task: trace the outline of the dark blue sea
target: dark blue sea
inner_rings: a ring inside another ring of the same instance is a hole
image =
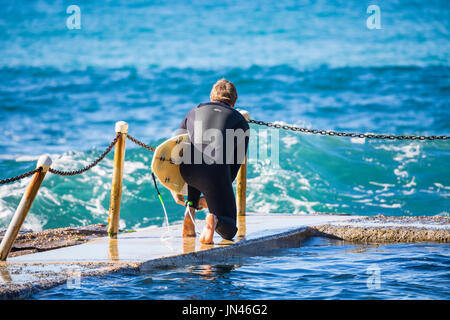
[[[114,123],[120,120],[128,122],[131,135],[153,146],[170,137],[186,113],[199,103],[208,101],[212,83],[223,77],[233,82],[238,90],[237,108],[248,110],[252,119],[290,124],[313,129],[365,133],[408,135],[450,135],[450,2],[443,0],[350,1],[346,0],[320,1],[137,1],[12,1],[0,0],[0,165],[0,180],[34,169],[39,155],[50,154],[56,169],[75,170],[88,164],[100,155],[114,138]],[[420,216],[450,216],[450,142],[446,141],[385,141],[300,134],[283,130],[271,130],[252,124],[252,153],[249,160],[247,205],[250,212],[293,213],[331,212],[357,215]],[[36,230],[107,222],[110,193],[113,155],[109,154],[104,161],[83,175],[65,178],[48,173],[23,227]],[[152,153],[127,141],[120,227],[124,229],[135,229],[162,224],[164,216],[153,186],[150,171]],[[28,183],[24,180],[0,186],[0,227],[7,226]],[[180,222],[185,209],[172,202],[169,192],[161,187],[171,223]],[[81,18],[79,28],[69,29],[67,7],[78,4]],[[379,28],[369,28],[372,13],[366,11],[374,4],[379,6]],[[265,152],[276,155],[277,165],[261,156]],[[449,271],[445,272],[447,293]],[[366,297],[355,292],[356,299]],[[295,260],[302,265],[302,255]]]

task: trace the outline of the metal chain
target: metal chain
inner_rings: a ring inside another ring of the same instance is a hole
[[[38,172],[42,171],[42,166],[31,171],[25,173],[18,176],[13,177],[1,180],[0,181],[0,185],[11,183],[22,179],[32,175]]]
[[[298,132],[316,134],[333,136],[346,137],[366,138],[371,139],[397,140],[446,140],[450,139],[450,136],[426,136],[404,135],[394,135],[372,134],[364,134],[350,133],[331,131],[320,130],[303,128],[294,126],[278,124],[250,119],[248,123],[253,123],[259,125]]]
[[[278,124],[251,119],[247,122],[259,125],[298,132],[323,135],[344,137],[365,138],[372,139],[395,140],[446,140],[450,139],[450,136],[443,135],[439,136],[431,136],[399,135],[368,134],[368,133],[363,134],[340,132],[303,128],[295,126]],[[62,171],[51,168],[49,168],[49,172],[63,176],[74,176],[85,172],[98,164],[112,149],[121,135],[120,131],[111,143],[103,153],[93,162],[84,168],[72,171]],[[0,181],[0,185],[11,183],[22,179],[41,171],[43,167],[40,167],[33,170],[17,176],[1,180]],[[150,151],[155,151],[155,148],[148,145],[127,134],[127,138],[134,143]]]
[[[93,162],[84,168],[72,171],[62,171],[50,168],[48,169],[51,173],[63,176],[71,176],[78,175],[87,171],[96,165],[101,161],[103,160],[105,156],[109,153],[118,140],[122,133],[118,132],[115,138],[103,153]]]
[[[72,176],[81,174],[89,170],[95,166],[104,159],[106,155],[110,152],[118,140],[121,135],[120,131],[111,143],[103,153],[94,161],[85,167],[77,170],[71,171],[63,171],[51,168],[48,169],[48,171],[54,174],[64,176]],[[0,185],[11,183],[22,179],[41,171],[43,167],[40,167],[25,173],[21,175],[1,180],[0,181]],[[155,151],[156,149],[142,142],[131,136],[127,135],[128,139],[140,146],[151,151]]]
[[[155,150],[155,148],[148,145],[129,135],[127,135],[127,138],[131,141],[139,146],[140,146],[146,149],[154,152]]]

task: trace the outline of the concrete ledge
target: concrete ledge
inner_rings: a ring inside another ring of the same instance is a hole
[[[68,283],[73,280],[89,276],[101,276],[117,272],[138,272],[138,266],[134,264],[90,263],[54,264],[31,263],[13,264],[2,263],[0,266],[0,300],[15,299],[25,299],[39,291],[48,289]]]
[[[240,259],[250,256],[254,256],[266,254],[280,249],[300,246],[302,242],[315,234],[314,230],[308,227],[304,227],[278,234],[266,236],[259,238],[250,240],[246,240],[219,247],[211,247],[210,249],[178,255],[170,257],[164,257],[145,262],[139,265],[139,270],[143,272],[148,271],[154,268],[169,266],[202,265],[202,264],[225,263],[232,261],[240,261]]]
[[[27,298],[35,292],[63,284],[74,277],[100,276],[115,272],[148,272],[155,268],[167,266],[179,266],[237,262],[245,257],[266,254],[282,248],[297,247],[310,236],[324,236],[365,243],[372,242],[450,242],[450,217],[387,217],[381,216],[371,217],[319,214],[315,215],[271,214],[249,214],[238,219],[238,233],[234,242],[222,240],[219,236],[215,236],[213,245],[203,245],[198,243],[198,238],[181,238],[181,224],[172,225],[170,229],[153,227],[140,230],[136,232],[119,234],[117,239],[102,238],[91,240],[82,244],[9,258],[7,262],[0,263],[0,299]],[[200,232],[204,223],[200,221],[198,227]]]
[[[388,217],[380,215],[373,217],[365,217],[362,219],[350,220],[343,222],[311,227],[316,231],[316,235],[335,238],[353,242],[370,243],[431,242],[450,243],[450,218],[446,217]]]
[[[450,232],[445,230],[414,229],[402,228],[363,228],[347,226],[341,227],[329,225],[314,227],[312,228],[317,231],[316,235],[319,236],[330,237],[353,242],[370,243],[397,243],[402,242],[406,243],[417,242],[431,242],[450,243]]]
[[[24,230],[19,233],[14,243],[8,256],[10,258],[26,254],[28,254],[57,249],[70,246],[81,244],[93,239],[107,236],[106,225],[102,224],[96,224],[83,227],[78,227],[74,228],[70,227],[45,230],[39,232],[35,232]],[[0,231],[0,241],[3,239],[6,229]]]

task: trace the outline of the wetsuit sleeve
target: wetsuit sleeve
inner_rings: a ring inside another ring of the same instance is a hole
[[[184,118],[181,123],[179,127],[176,132],[176,136],[177,135],[183,134],[187,132],[187,123],[189,112]]]

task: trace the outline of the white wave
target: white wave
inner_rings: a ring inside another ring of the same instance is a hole
[[[409,188],[413,186],[416,186],[415,177],[413,176],[411,181],[403,186],[405,188]]]
[[[99,195],[90,199],[90,200],[86,202],[85,207],[88,210],[94,215],[92,216],[98,216],[107,215],[108,211],[108,209],[103,206],[102,203],[103,201],[106,197],[108,193],[105,191]]]
[[[44,199],[49,202],[51,202],[51,205],[54,206],[60,207],[62,204],[60,200],[60,196],[51,191],[49,188],[41,186],[39,190],[39,192],[38,196],[43,199]]]
[[[373,200],[371,199],[362,199],[360,200],[355,200],[352,202],[363,203],[369,203]]]
[[[443,184],[436,182],[434,184],[437,188],[441,189],[450,190],[450,186],[444,186]]]
[[[435,215],[435,216],[450,217],[450,213],[445,211],[442,212]]]
[[[370,184],[378,186],[383,187],[383,189],[374,191],[377,193],[381,193],[382,192],[389,191],[387,190],[391,187],[393,187],[396,185],[385,183],[381,183],[370,181],[369,180],[369,184]]]
[[[402,191],[402,194],[405,195],[411,195],[415,193],[416,189],[412,188],[413,189],[407,190]]]
[[[295,126],[307,128],[311,129],[311,124],[306,122],[303,120],[298,120],[295,122],[290,124],[283,121],[274,121],[273,124],[286,125],[291,126]]]
[[[136,184],[139,185],[143,184],[144,183],[153,183],[152,177],[150,173],[148,173],[144,175],[139,177],[136,181]]]
[[[351,142],[357,144],[365,144],[365,140],[367,139],[363,138],[358,138],[354,137],[350,139]]]
[[[119,229],[125,229],[126,227],[126,221],[123,219],[119,219]]]
[[[47,223],[47,219],[43,218],[40,218],[34,214],[30,212],[24,222],[23,225],[22,229],[29,229],[35,232],[41,231],[43,230],[43,226]]]
[[[417,143],[412,143],[410,144],[401,146],[391,145],[386,145],[374,146],[375,149],[380,149],[388,151],[394,151],[399,152],[392,158],[396,161],[401,162],[406,159],[411,159],[415,158],[419,156],[421,152],[421,145]]]
[[[38,160],[40,156],[33,156],[21,155],[15,158],[16,162],[27,162],[36,161]]]
[[[391,204],[387,204],[381,203],[383,204],[377,203],[379,204],[373,203],[366,203],[366,205],[377,207],[393,209],[396,208],[401,208],[402,206],[402,205],[398,203]]]
[[[251,204],[251,206],[255,209],[252,211],[263,213],[273,213],[278,211],[279,207],[279,206],[274,203],[273,203],[266,201],[259,201],[259,202]],[[249,200],[249,204],[251,203]]]
[[[421,155],[422,148],[421,144],[415,143],[409,143],[411,144],[401,146],[391,145],[382,145],[373,147],[376,149],[380,149],[388,151],[392,151],[396,152],[393,158],[394,161],[399,162],[399,165],[393,171],[396,176],[400,179],[406,179],[410,176],[406,168],[409,163],[413,163],[418,162],[418,158],[422,158],[426,155]]]
[[[145,163],[136,161],[125,161],[126,165],[124,165],[124,175],[130,175],[136,171],[139,170],[150,170],[150,165],[148,164],[147,166]]]
[[[407,171],[403,171],[399,168],[395,168],[397,169],[394,169],[394,174],[399,177],[402,178],[406,178],[408,177],[408,173]]]
[[[286,148],[291,148],[291,146],[296,144],[298,143],[298,139],[295,137],[291,135],[288,135],[281,138],[281,139],[285,145]]]
[[[28,185],[31,178],[27,178],[23,179],[10,184],[0,185],[0,219],[10,219],[14,213]]]
[[[391,197],[395,196],[395,193],[390,192],[388,193],[383,193],[378,195],[378,196],[383,197]]]
[[[321,204],[316,201],[309,201],[301,197],[294,197],[288,193],[292,190],[304,190],[309,191],[311,188],[311,182],[300,172],[293,172],[279,168],[278,169],[270,168],[266,168],[260,164],[252,167],[256,172],[254,177],[250,178],[248,182],[249,190],[248,204],[257,212],[278,212],[287,210],[283,208],[290,207],[289,211],[294,214],[307,213],[315,213],[314,207]],[[267,185],[274,186],[277,190],[268,194],[263,192]],[[261,197],[262,193],[265,196]]]
[[[365,193],[363,194],[369,195],[373,194],[373,191],[371,190],[364,190],[364,186],[360,186],[362,185],[355,187],[353,187],[353,191],[354,190],[358,192]]]
[[[311,214],[316,212],[317,211],[312,208],[315,206],[319,205],[320,203],[321,202],[301,200],[297,198],[286,196],[286,199],[290,204],[294,206],[294,211],[291,213],[296,214],[309,213]]]

